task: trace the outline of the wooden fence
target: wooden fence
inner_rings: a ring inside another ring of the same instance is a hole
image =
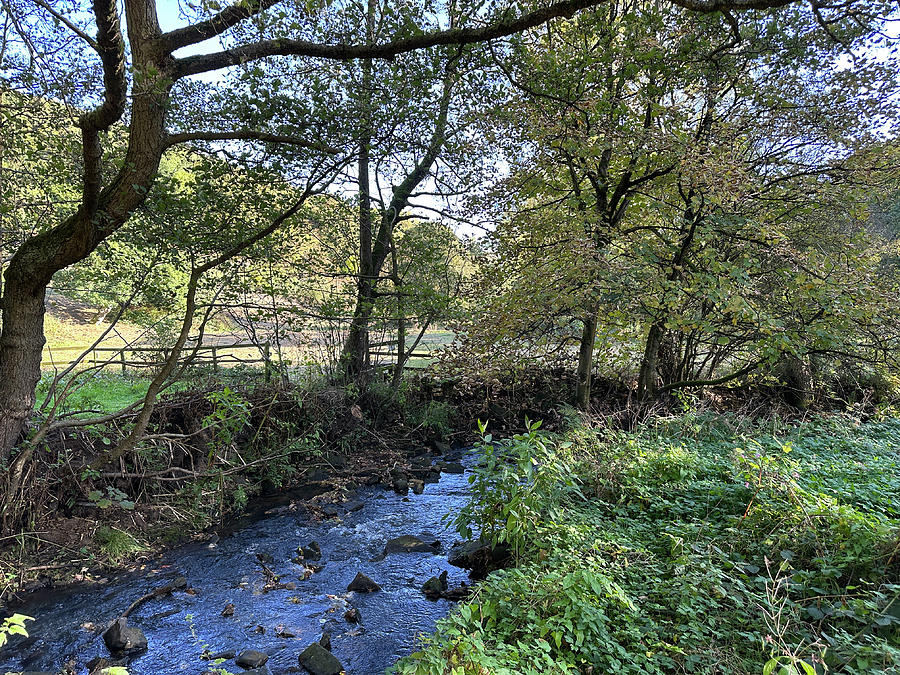
[[[191,365],[212,365],[213,371],[218,372],[219,368],[243,364],[264,363],[268,372],[271,366],[271,344],[267,342],[262,344],[242,343],[189,346],[184,349],[181,356],[182,361],[192,355]],[[102,347],[98,346],[90,350],[81,362],[96,368],[119,367],[124,375],[128,368],[138,369],[158,367],[166,360],[171,352],[171,348],[143,347],[139,346],[111,347]],[[45,350],[43,362],[46,366],[48,360],[53,367],[66,368],[78,359],[60,361],[54,356],[58,353],[76,352],[80,355],[86,351],[84,347],[63,347]],[[251,350],[259,356],[238,354],[237,350]]]
[[[124,346],[120,347],[98,346],[88,350],[84,347],[61,347],[44,350],[43,367],[66,368],[79,359],[58,359],[58,355],[74,353],[78,356],[87,351],[81,362],[96,369],[119,368],[124,375],[128,369],[146,369],[159,367],[168,357],[172,349],[146,346]],[[218,372],[220,368],[261,363],[265,365],[266,373],[272,372],[272,345],[268,341],[262,344],[250,343],[216,344],[185,347],[180,358],[181,362],[192,355],[191,366],[211,365],[214,372]],[[390,348],[398,343],[389,341],[371,344],[370,355],[382,365],[396,364],[397,351]],[[416,351],[409,355],[409,359],[430,359],[434,357],[434,351]],[[408,364],[404,367],[412,370],[420,369],[424,366]]]

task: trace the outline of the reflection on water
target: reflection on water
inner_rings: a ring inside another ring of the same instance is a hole
[[[443,475],[439,483],[427,485],[423,495],[409,495],[409,500],[376,488],[361,489],[357,497],[366,503],[360,511],[341,514],[340,519],[314,523],[292,513],[266,517],[225,536],[213,547],[195,544],[166,554],[149,572],[124,575],[101,586],[39,593],[15,610],[37,618],[28,625],[31,638],[14,640],[0,654],[0,671],[56,671],[73,658],[82,674],[86,662],[97,656],[109,656],[99,633],[136,598],[182,575],[196,594],[177,590],[172,596],[148,601],[132,614],[128,622],[142,629],[148,638],[150,651],[133,659],[128,666],[131,675],[158,675],[162,673],[203,673],[210,664],[200,658],[206,649],[212,653],[253,648],[269,654],[268,666],[274,674],[296,672],[298,654],[326,630],[332,634],[332,650],[351,675],[380,673],[416,646],[417,636],[431,632],[436,621],[447,613],[451,603],[424,599],[419,589],[426,579],[448,569],[451,585],[466,578],[464,571],[448,566],[445,553],[456,538],[443,521],[443,516],[462,507],[468,493],[466,475]],[[443,553],[394,554],[375,562],[387,539],[406,534],[441,540]],[[302,567],[292,562],[297,547],[313,540],[321,544],[323,569],[304,580]],[[345,589],[359,570],[379,582],[383,591],[369,594],[348,594]],[[294,582],[295,589],[266,590],[267,578],[258,554],[283,583]],[[362,620],[357,626],[343,619],[348,604],[358,609]],[[226,618],[220,614],[227,603],[234,603],[234,615]],[[231,660],[220,664],[231,672],[242,672]]]

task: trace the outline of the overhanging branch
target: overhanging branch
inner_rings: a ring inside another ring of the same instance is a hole
[[[281,0],[252,0],[237,3],[228,7],[206,21],[171,31],[162,36],[161,40],[169,52],[210,39],[219,35],[243,21],[279,3]]]
[[[300,40],[284,39],[266,40],[215,53],[185,57],[176,61],[174,77],[177,79],[273,56],[305,56],[344,61],[369,58],[378,59],[389,59],[401,54],[425,48],[443,45],[461,45],[478,43],[511,35],[538,26],[556,17],[570,17],[579,11],[604,4],[607,0],[562,0],[519,16],[503,18],[488,25],[475,28],[457,28],[430,32],[381,44],[323,44]]]
[[[341,150],[319,142],[311,141],[295,136],[276,134],[251,130],[237,130],[235,131],[211,132],[188,132],[169,134],[165,142],[165,147],[168,148],[177,144],[195,141],[210,141],[247,140],[297,146],[306,148],[333,155],[341,154]]]

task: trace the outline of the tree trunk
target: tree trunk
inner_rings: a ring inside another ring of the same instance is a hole
[[[44,318],[44,306],[43,287],[36,289],[24,288],[11,278],[8,271],[4,292],[2,316],[2,331],[0,335],[0,447],[3,461],[8,460],[12,449],[18,442],[35,403],[35,389],[40,377],[40,367],[43,346],[45,342],[43,330]]]
[[[370,129],[365,129],[360,141],[358,167],[359,182],[359,261],[356,305],[343,355],[344,363],[344,376],[347,381],[356,381],[364,385],[370,367],[369,344],[369,326],[374,298],[374,281],[372,235],[372,221],[369,174],[369,161]],[[363,67],[363,88],[371,84],[371,63],[367,62]]]
[[[596,312],[582,320],[583,326],[577,367],[576,400],[576,406],[583,411],[588,411],[590,407],[593,363],[593,352],[598,322],[598,316]]]
[[[405,355],[406,347],[406,321],[403,285],[400,274],[395,240],[392,235],[390,242],[392,270],[392,277],[396,298],[397,322],[397,354],[392,381],[392,387],[395,391],[399,391],[406,359]]]
[[[135,63],[156,73],[135,85],[128,148],[122,167],[112,182],[102,188],[102,158],[101,135],[121,118],[127,102],[127,85],[125,77],[125,47],[116,3],[112,0],[96,0],[94,7],[98,28],[97,39],[104,72],[105,96],[102,105],[79,118],[84,166],[83,191],[77,211],[57,225],[28,239],[19,247],[6,270],[2,301],[2,326],[0,330],[0,463],[7,463],[34,407],[36,385],[40,377],[46,290],[55,273],[87,257],[98,245],[126,222],[134,210],[143,203],[154,180],[165,145],[165,113],[171,84],[162,55],[153,50],[153,41],[160,33],[153,2],[128,3],[127,22]]]
[[[664,335],[664,328],[658,323],[653,323],[649,330],[641,365],[638,382],[638,396],[640,400],[649,400],[655,398],[657,391],[658,369],[659,354]]]
[[[373,256],[373,228],[371,206],[370,169],[370,155],[372,139],[372,99],[373,65],[371,59],[364,59],[361,66],[361,82],[359,95],[360,107],[360,125],[358,167],[359,237],[357,295],[354,313],[342,355],[344,380],[349,382],[354,381],[365,389],[370,368],[369,337],[369,327],[373,306],[376,275]],[[374,0],[369,0],[367,5],[366,30],[366,44],[372,44],[374,37]]]

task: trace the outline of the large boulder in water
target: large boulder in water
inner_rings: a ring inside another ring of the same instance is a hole
[[[508,566],[511,561],[511,551],[506,544],[494,547],[481,539],[455,543],[448,554],[448,562],[452,565],[470,570],[470,576],[477,579],[486,577],[489,572]]]
[[[241,652],[237,657],[235,663],[239,666],[246,669],[254,669],[263,666],[268,660],[268,655],[256,650],[248,649]]]
[[[344,670],[343,666],[336,657],[318,643],[313,643],[300,654],[298,659],[301,666],[309,673],[313,675],[340,675]]]
[[[409,491],[409,483],[407,478],[403,477],[397,477],[392,480],[392,486],[395,493],[402,495],[407,495]]]
[[[146,651],[148,647],[148,642],[142,631],[138,628],[127,625],[127,618],[119,618],[104,632],[103,637],[104,642],[111,653],[131,655]]]
[[[436,599],[441,597],[447,591],[448,587],[447,579],[448,575],[446,571],[443,571],[439,577],[432,577],[424,583],[421,590],[426,597],[430,599]]]
[[[381,587],[373,580],[360,572],[358,572],[355,578],[350,583],[347,588],[348,591],[363,593],[373,592],[381,590]]]

